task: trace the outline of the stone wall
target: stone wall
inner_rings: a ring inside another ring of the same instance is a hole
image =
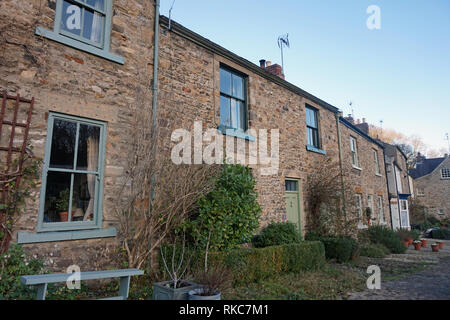
[[[379,224],[380,220],[378,201],[378,196],[382,197],[383,204],[382,208],[386,225],[391,226],[388,192],[385,171],[384,155],[383,148],[346,126],[341,124],[341,137],[344,169],[347,173],[345,177],[346,181],[352,186],[355,194],[361,194],[362,198],[362,206],[363,210],[369,206],[368,201],[368,196],[372,194],[373,200],[373,215],[372,213],[373,224]],[[359,167],[355,168],[352,163],[352,155],[350,143],[350,137],[356,138],[357,144],[357,150]],[[376,150],[378,159],[379,173],[378,175],[375,170],[375,162],[372,150]],[[360,228],[367,227],[367,221],[360,222]]]
[[[442,179],[441,174],[441,168],[450,168],[450,159],[448,156],[432,173],[414,180],[414,190],[415,196],[420,203],[427,207],[427,213],[439,219],[446,219],[450,218],[450,202],[449,198],[450,192],[450,179]],[[419,190],[423,191],[423,195],[418,193]],[[440,210],[443,210],[443,214],[439,214]]]
[[[107,122],[107,137],[105,170],[103,228],[116,225],[112,204],[121,182],[121,178],[126,167],[130,137],[128,133],[132,118],[129,107],[138,102],[138,93],[147,95],[139,99],[151,102],[152,98],[151,93],[142,89],[150,86],[152,77],[154,8],[151,2],[146,0],[114,0],[110,51],[125,58],[125,64],[121,65],[50,40],[35,35],[36,26],[53,30],[56,1],[22,0],[18,1],[1,0],[0,8],[0,91],[7,90],[11,94],[17,93],[26,98],[35,97],[35,102],[30,131],[30,138],[36,155],[42,158],[44,155],[48,113],[52,111],[99,120]],[[117,245],[114,239],[86,240],[31,244],[24,246],[33,254],[45,259],[46,264],[58,271],[63,271],[68,265],[79,264],[83,270],[95,268],[113,263],[112,255]],[[26,211],[18,220],[15,232],[36,232],[39,202],[39,187],[33,194],[36,201],[27,203]]]

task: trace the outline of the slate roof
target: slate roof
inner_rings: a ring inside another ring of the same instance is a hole
[[[445,159],[446,158],[436,158],[432,159],[424,159],[423,162],[419,163],[416,164],[416,168],[414,169],[409,170],[409,174],[411,175],[413,179],[416,179],[429,174],[435,170]]]

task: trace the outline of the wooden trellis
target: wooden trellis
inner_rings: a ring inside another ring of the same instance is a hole
[[[34,98],[30,99],[21,98],[19,94],[13,96],[4,91],[1,98],[0,123],[0,203],[4,206],[8,205],[8,195],[9,187],[13,181],[17,187],[20,183],[23,172],[23,165],[25,157],[28,137],[32,114],[34,103]],[[6,222],[7,218],[6,210],[0,210],[0,231],[7,232],[6,227]],[[18,127],[21,132],[23,130],[22,142],[19,146],[15,145],[15,140],[18,136]],[[19,110],[21,106],[26,115],[26,121],[19,122]],[[0,251],[5,245],[5,238],[10,238],[7,233],[0,246]]]

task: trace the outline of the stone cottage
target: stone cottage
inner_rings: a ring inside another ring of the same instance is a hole
[[[409,172],[414,181],[414,195],[426,209],[428,214],[439,219],[448,219],[450,216],[450,202],[449,198],[450,192],[450,158],[448,154],[441,158],[427,159],[419,154],[417,160],[415,168],[411,169]]]
[[[158,13],[157,1],[139,0],[93,0],[19,1],[5,0],[0,3],[0,90],[29,99],[35,98],[29,135],[35,154],[44,160],[40,183],[15,226],[14,239],[35,255],[45,259],[47,265],[60,271],[72,264],[78,264],[83,270],[100,268],[109,264],[118,247],[117,222],[113,215],[113,204],[127,167],[131,126],[133,122],[130,106],[157,101],[158,111],[156,120],[160,128],[161,151],[169,151],[174,145],[170,135],[179,128],[191,130],[201,121],[201,129],[214,128],[223,136],[231,137],[232,144],[244,148],[246,155],[260,137],[260,130],[278,130],[269,139],[279,138],[279,148],[270,146],[271,159],[278,159],[275,173],[264,173],[264,164],[252,164],[262,210],[261,227],[272,221],[293,221],[304,235],[308,205],[306,200],[307,178],[314,163],[328,156],[353,170],[350,179],[354,182],[355,200],[359,204],[358,215],[365,206],[373,209],[373,223],[390,225],[387,188],[382,145],[341,117],[339,109],[284,80],[281,66],[261,60],[259,66],[246,60]],[[68,205],[68,216],[59,216],[54,204],[63,206]],[[6,115],[12,110],[8,101]]]

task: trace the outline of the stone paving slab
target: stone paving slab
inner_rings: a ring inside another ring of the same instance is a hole
[[[437,253],[432,252],[430,245],[433,241],[430,239],[427,245],[428,248],[422,248],[419,252],[409,248],[405,254],[397,255],[392,255],[385,258],[386,260],[416,263],[418,262],[433,263],[427,269],[417,273],[406,276],[398,280],[381,282],[381,290],[368,290],[361,292],[351,294],[348,298],[350,300],[450,300],[450,241],[444,241],[444,249]]]

